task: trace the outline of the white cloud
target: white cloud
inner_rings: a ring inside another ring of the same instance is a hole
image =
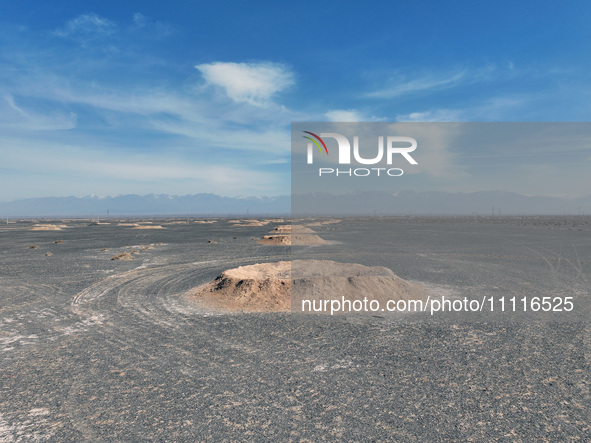
[[[113,22],[107,19],[101,17],[94,13],[81,15],[67,22],[64,27],[55,30],[54,34],[58,36],[84,42],[100,37],[111,35],[117,31],[117,25]]]
[[[274,94],[294,84],[293,73],[283,65],[272,63],[236,63],[217,62],[208,64],[202,64],[195,66],[202,74],[207,85],[219,87],[223,89],[230,99],[236,102],[243,102],[256,105],[267,104]]]
[[[352,110],[331,110],[324,115],[332,122],[359,122],[364,120],[362,115],[358,111]]]

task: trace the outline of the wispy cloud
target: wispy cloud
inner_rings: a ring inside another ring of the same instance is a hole
[[[291,71],[281,65],[270,63],[249,64],[245,63],[221,64],[221,71],[213,69],[207,88],[187,72],[187,78],[169,87],[136,69],[134,86],[94,76],[95,67],[119,61],[119,55],[101,54],[100,64],[85,52],[64,52],[39,60],[29,56],[20,58],[19,76],[13,74],[16,64],[3,63],[10,69],[0,70],[0,123],[3,134],[0,144],[3,174],[0,180],[0,200],[39,195],[39,183],[45,192],[55,195],[108,194],[124,192],[148,193],[153,191],[177,194],[212,192],[224,195],[274,195],[289,193],[289,180],[285,180],[290,149],[289,122],[298,114],[273,101],[275,95],[293,82]],[[222,88],[232,100],[211,93],[210,85]],[[118,39],[131,28],[119,27]],[[177,68],[164,63],[158,66],[163,70]],[[229,66],[238,68],[235,74],[223,70]],[[43,60],[44,70],[36,69]],[[141,26],[154,27],[154,21]],[[138,64],[145,61],[139,54]],[[97,40],[91,44],[100,48]],[[76,65],[74,72],[67,68]],[[74,30],[74,25],[63,28]],[[144,19],[136,16],[136,22]],[[203,65],[213,67],[219,64]]]
[[[401,114],[396,116],[396,120],[400,122],[448,122],[463,121],[465,118],[465,110],[443,109],[435,109],[421,112],[412,112],[408,114]]]
[[[272,63],[239,63],[216,62],[194,66],[202,73],[207,85],[222,88],[229,98],[236,102],[243,102],[258,106],[267,104],[276,93],[294,84],[293,74],[288,68],[280,64]]]
[[[94,13],[81,15],[69,21],[62,27],[54,30],[53,34],[60,37],[67,38],[81,42],[85,42],[113,34],[117,31],[118,27],[115,23]]]
[[[370,92],[366,94],[366,97],[373,98],[392,98],[416,92],[425,91],[439,90],[453,87],[457,85],[466,78],[466,71],[462,70],[454,73],[443,75],[425,75],[410,79],[406,76],[398,74],[389,79],[386,86]]]
[[[66,113],[57,111],[51,111],[47,113],[41,113],[24,108],[16,103],[13,96],[9,94],[5,94],[2,101],[0,99],[0,127],[5,131],[33,131],[66,130],[76,128],[77,117],[75,113],[71,112]]]
[[[157,20],[153,20],[141,13],[137,12],[133,14],[133,21],[132,30],[136,31],[137,30],[149,31],[152,37],[165,37],[173,34],[173,28],[170,24],[162,22]]]
[[[492,74],[496,71],[495,65],[488,65],[480,68],[461,68],[449,71],[429,72],[422,72],[415,74],[410,74],[397,72],[388,78],[384,86],[378,88],[365,94],[366,98],[380,98],[389,99],[415,93],[426,92],[433,92],[452,88],[467,84],[474,83],[490,79]]]

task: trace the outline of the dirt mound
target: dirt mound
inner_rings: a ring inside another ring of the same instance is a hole
[[[280,233],[291,233],[292,227],[292,225],[279,225],[275,227],[273,231]]]
[[[196,289],[191,296],[196,298],[215,308],[226,310],[255,312],[274,311],[289,311],[291,302],[290,290],[291,284],[290,278],[291,262],[287,261],[273,263],[266,263],[240,267],[222,272],[216,279]]]
[[[259,244],[270,245],[318,245],[329,244],[329,242],[321,238],[315,234],[278,234],[276,235],[266,235],[261,238],[258,242]]]
[[[251,222],[247,223],[236,223],[232,225],[235,227],[257,227],[264,226],[268,223],[266,222]]]
[[[34,231],[58,231],[63,229],[61,228],[65,228],[68,226],[64,225],[46,224],[37,224],[29,230]]]
[[[258,242],[259,244],[270,245],[319,245],[331,243],[319,237],[311,228],[301,225],[277,225],[270,234],[262,237]]]
[[[313,234],[316,232],[308,227],[301,225],[279,225],[274,228],[273,232],[280,233],[292,233],[309,234]]]
[[[226,310],[253,312],[289,311],[292,306],[295,311],[302,310],[302,301],[313,299],[317,302],[327,300],[348,300],[352,302],[356,300],[376,300],[384,307],[389,300],[425,299],[425,291],[417,285],[405,281],[394,274],[390,269],[383,267],[368,267],[360,264],[342,263],[326,260],[294,260],[244,266],[224,271],[216,279],[197,288],[189,293],[189,298],[198,300],[214,308]],[[313,312],[327,312],[307,310]]]
[[[294,260],[292,268],[293,283],[292,292],[293,308],[301,311],[304,300],[316,301],[318,306],[325,300],[347,300],[352,302],[366,298],[370,302],[374,300],[378,301],[380,306],[385,308],[389,301],[426,299],[426,291],[419,285],[407,282],[399,277],[391,270],[383,266],[370,267],[359,264],[345,263],[339,263],[327,260]]]
[[[162,226],[160,225],[142,225],[140,226],[136,226],[131,229],[166,229]]]
[[[291,235],[284,235],[278,234],[276,235],[266,235],[261,238],[258,242],[259,244],[270,245],[291,245]]]

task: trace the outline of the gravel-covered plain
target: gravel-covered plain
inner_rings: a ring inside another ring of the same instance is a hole
[[[398,441],[591,441],[589,374],[591,347],[588,311],[591,270],[591,225],[588,218],[402,218],[349,220],[312,227],[328,244],[313,246],[260,245],[256,242],[277,224],[198,223],[194,220],[150,220],[163,229],[133,229],[138,220],[94,224],[81,220],[39,221],[63,226],[60,230],[31,230],[36,222],[28,221],[0,225],[0,442],[25,441]],[[287,260],[293,257],[323,259],[388,267],[403,279],[424,284],[436,295],[452,297],[573,297],[576,311],[568,317],[551,313],[449,315],[310,315],[290,313],[249,314],[216,312],[189,300],[185,292],[215,278],[222,270],[260,262]],[[127,260],[110,260],[126,252]]]

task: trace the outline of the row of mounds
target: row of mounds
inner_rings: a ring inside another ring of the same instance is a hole
[[[314,230],[304,225],[289,224],[291,225],[280,225],[275,227],[268,235],[264,235],[258,242],[259,244],[268,245],[319,245],[328,244],[329,242],[323,239],[316,234]]]
[[[378,301],[381,306],[385,306],[389,301],[426,299],[426,291],[421,285],[407,282],[396,275],[388,268],[377,266],[370,267],[352,263],[340,263],[328,260],[296,260],[262,263],[230,269],[222,272],[213,280],[188,292],[186,296],[189,301],[200,303],[214,309],[229,311],[258,312],[269,312],[302,311],[304,300],[316,299],[315,306],[326,305],[323,301],[338,300],[361,301],[365,299]],[[315,313],[331,313],[322,310]]]

